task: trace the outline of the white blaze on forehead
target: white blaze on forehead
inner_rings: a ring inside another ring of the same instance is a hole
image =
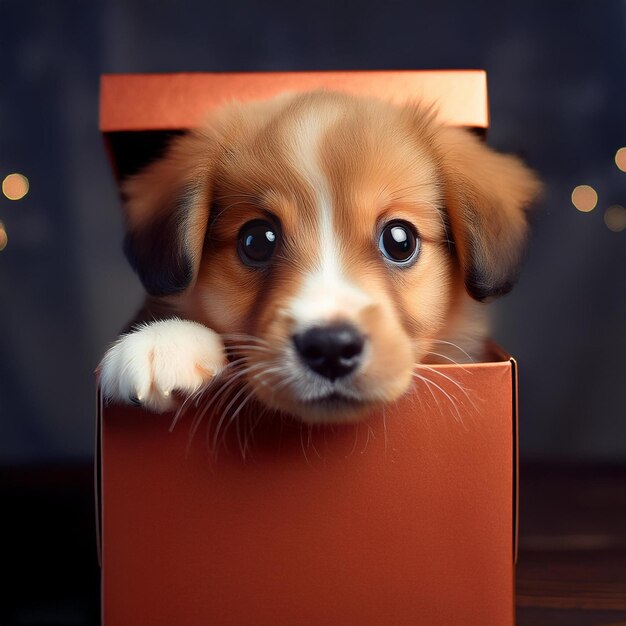
[[[346,278],[341,263],[341,244],[339,236],[334,227],[333,210],[333,198],[329,182],[320,164],[320,141],[338,117],[339,111],[328,106],[308,113],[298,118],[292,136],[292,145],[294,164],[313,190],[318,216],[318,246],[315,265],[305,277],[301,290],[292,301],[289,308],[290,313],[298,325],[302,325],[329,320],[335,317],[353,317],[370,303],[369,296]]]

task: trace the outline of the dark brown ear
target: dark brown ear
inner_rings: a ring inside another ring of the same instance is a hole
[[[124,246],[126,256],[150,295],[159,296],[174,294],[185,290],[195,279],[199,265],[208,218],[211,162],[211,143],[209,137],[200,130],[176,139],[169,147],[165,156],[128,180],[122,188],[126,206],[127,230]]]
[[[464,273],[466,289],[471,296],[480,301],[507,293],[516,281],[524,253],[528,227],[527,213],[539,197],[541,186],[535,175],[515,157],[494,152],[468,131],[444,126],[436,134],[437,150],[443,175],[445,200],[456,250]]]

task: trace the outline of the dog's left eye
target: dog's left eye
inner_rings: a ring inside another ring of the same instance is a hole
[[[253,220],[243,225],[239,233],[238,244],[238,249],[239,255],[243,263],[250,266],[260,266],[266,264],[271,258],[274,252],[277,242],[277,231],[270,222],[263,220]]]
[[[419,252],[420,245],[420,241],[415,229],[412,225],[407,222],[400,220],[395,220],[385,225],[379,237],[378,246],[383,255],[390,261],[398,265],[405,266],[410,265],[416,258]]]

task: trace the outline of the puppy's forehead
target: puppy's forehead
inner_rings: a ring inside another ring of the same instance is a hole
[[[322,92],[284,98],[281,104],[270,109],[252,110],[236,125],[238,132],[224,140],[229,149],[225,167],[225,193],[232,194],[243,191],[256,196],[280,217],[287,232],[297,230],[303,225],[319,227],[331,217],[335,220],[334,228],[341,231],[367,223],[369,229],[383,208],[392,204],[439,204],[436,170],[426,148],[399,109],[381,102],[356,100],[336,94]]]
[[[222,196],[231,197],[238,193],[254,196],[282,218],[291,221],[293,210],[308,222],[315,219],[318,186],[323,182],[319,166],[319,145],[336,119],[340,108],[330,100],[320,101],[309,93],[307,97],[283,98],[279,106],[268,108],[255,104],[243,107],[221,140],[224,149],[218,171],[218,186]]]

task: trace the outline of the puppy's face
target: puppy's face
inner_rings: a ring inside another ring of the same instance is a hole
[[[494,154],[465,132],[440,126],[428,112],[335,94],[315,93],[226,108],[207,127],[176,142],[165,158],[128,183],[130,231],[126,250],[151,294],[170,297],[179,309],[224,335],[243,377],[262,403],[312,422],[342,421],[360,418],[375,405],[397,399],[410,386],[415,365],[427,358],[437,340],[445,335],[467,292],[478,300],[507,291],[516,273],[526,229],[524,209],[538,190],[535,180],[515,159]]]

